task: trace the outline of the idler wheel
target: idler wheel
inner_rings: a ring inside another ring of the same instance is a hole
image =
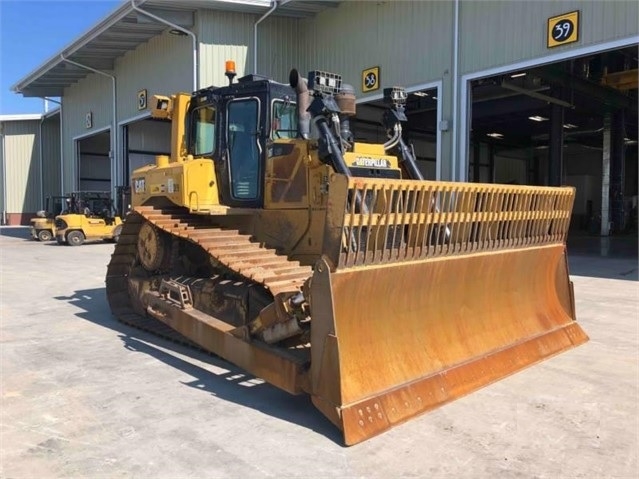
[[[140,262],[147,271],[153,272],[158,270],[167,264],[167,260],[169,251],[169,242],[166,237],[157,227],[146,221],[141,227],[138,235],[137,250]]]

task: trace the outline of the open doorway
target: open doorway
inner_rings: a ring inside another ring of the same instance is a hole
[[[171,122],[166,120],[161,120],[146,118],[140,120],[131,122],[125,125],[123,129],[124,147],[124,163],[121,168],[124,173],[124,185],[130,185],[131,173],[135,170],[145,165],[155,163],[155,157],[159,155],[170,155],[171,149]]]
[[[76,183],[78,191],[98,191],[111,192],[111,165],[110,154],[111,136],[110,129],[87,136],[75,140],[77,164],[77,172]]]
[[[608,215],[611,231],[619,233],[636,228],[638,184],[637,152],[638,51],[636,45],[574,57],[543,65],[522,68],[471,81],[472,106],[468,174],[469,180],[476,182],[575,186],[576,192],[572,228],[595,234],[602,231],[602,215]]]

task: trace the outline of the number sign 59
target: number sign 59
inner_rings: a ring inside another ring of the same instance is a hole
[[[579,21],[579,11],[572,12],[553,17],[548,19],[547,42],[547,47],[550,48],[578,41]]]

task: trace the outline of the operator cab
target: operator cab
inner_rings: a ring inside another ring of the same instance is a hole
[[[230,206],[255,208],[263,206],[264,155],[267,150],[267,143],[277,139],[297,137],[297,115],[294,90],[290,86],[275,82],[257,75],[248,75],[225,87],[203,89],[193,93],[187,118],[187,151],[195,157],[210,157],[214,162],[222,202]]]
[[[414,153],[402,138],[401,123],[407,120],[404,110],[407,95],[404,88],[396,87],[385,90],[385,96],[393,108],[383,121],[389,136],[389,141],[376,147],[356,143],[350,129],[349,118],[355,116],[355,97],[353,87],[342,83],[341,76],[317,70],[309,73],[308,81],[300,78],[296,70],[291,71],[288,86],[254,74],[244,76],[234,83],[235,69],[233,62],[227,62],[228,86],[217,88],[212,87],[199,90],[191,96],[186,121],[186,153],[196,158],[210,158],[214,163],[221,203],[232,207],[259,208],[264,206],[265,169],[267,152],[272,152],[271,143],[283,139],[308,139],[312,136],[317,138],[317,148],[319,160],[332,166],[334,171],[345,176],[424,179],[416,165]],[[397,166],[397,160],[390,156],[393,149],[397,150],[402,169]],[[314,130],[311,136],[310,122]]]

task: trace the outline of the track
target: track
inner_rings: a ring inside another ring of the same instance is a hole
[[[142,226],[147,221],[171,235],[193,243],[202,248],[216,263],[249,281],[261,285],[275,296],[280,293],[297,292],[312,273],[311,269],[276,253],[275,249],[267,248],[252,240],[250,236],[242,234],[237,230],[223,229],[213,224],[210,217],[189,214],[185,208],[158,208],[150,206],[142,206],[134,209],[127,217],[107,270],[106,281],[107,296],[112,312],[121,322],[176,342],[193,345],[193,343],[156,319],[147,316],[141,306],[135,304],[129,279],[138,262],[137,257],[138,251],[137,246],[139,233]]]

